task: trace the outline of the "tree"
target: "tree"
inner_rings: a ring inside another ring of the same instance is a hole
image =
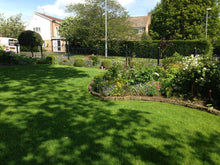
[[[153,39],[148,35],[147,35],[146,31],[144,31],[141,37],[142,42],[143,41],[148,41]]]
[[[188,39],[205,38],[206,11],[207,8],[213,8],[209,13],[209,22],[208,26],[209,32],[209,37],[212,38],[219,34],[219,19],[219,3],[218,5],[219,0],[192,0],[194,1],[186,0],[162,0],[155,8],[152,12],[152,20],[150,28],[150,32],[151,36],[155,39],[160,39],[164,37],[168,38],[171,36],[175,36],[176,39]]]
[[[18,39],[21,46],[22,45],[27,47],[31,50],[32,56],[33,58],[33,51],[35,46],[41,46],[43,45],[43,41],[41,36],[40,34],[33,31],[28,30],[23,32],[19,35]],[[42,52],[41,53],[42,55]]]
[[[105,35],[105,0],[86,0],[86,4],[77,3],[79,4],[72,4],[67,7],[67,11],[75,13],[75,18],[71,17],[66,18],[61,24],[60,28],[60,32],[61,36],[69,39],[83,41],[81,40],[98,39],[104,39]],[[117,1],[113,0],[108,0],[108,39],[125,39],[133,28],[132,28],[127,20],[129,14],[125,10]]]
[[[5,37],[19,38],[18,37],[18,36],[23,30],[24,32],[25,27],[23,21],[21,19],[22,14],[18,14],[14,16],[8,17],[10,18],[5,18],[3,14],[0,14],[0,36]]]
[[[68,41],[81,41],[87,37],[88,37],[86,32],[86,28],[85,30],[84,26],[81,26],[83,22],[81,18],[75,17],[76,18],[72,17],[68,17],[64,19],[61,24],[59,29],[60,33],[61,36],[66,37],[64,38]]]

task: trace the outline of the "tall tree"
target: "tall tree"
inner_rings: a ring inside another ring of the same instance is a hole
[[[22,14],[18,14],[14,16],[8,17],[10,18],[5,18],[3,14],[0,14],[0,36],[5,37],[7,37],[18,38],[19,34],[25,29],[24,22],[21,20]]]
[[[62,23],[60,27],[60,31],[61,35],[67,38],[71,35],[71,38],[74,39],[82,40],[82,39],[86,40],[91,39],[104,39],[105,33],[105,0],[85,0],[85,4],[80,3],[67,6],[67,11],[70,12],[74,13],[75,17],[76,18],[66,18]],[[131,27],[129,22],[127,21],[128,15],[127,11],[116,1],[114,0],[108,0],[108,39],[124,39],[128,37],[129,33],[133,28]],[[73,28],[69,28],[68,26],[69,25]]]
[[[188,0],[161,0],[152,12],[152,22],[150,28],[150,33],[154,39],[160,39],[163,37],[169,38],[171,36],[175,36],[176,39],[188,39],[205,38],[206,13],[206,8],[213,8],[209,13],[209,24],[208,22],[209,36],[211,38],[215,38],[219,33],[219,18],[219,0],[192,0],[194,1]]]

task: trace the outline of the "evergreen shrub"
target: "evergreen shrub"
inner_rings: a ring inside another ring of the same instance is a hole
[[[79,67],[81,67],[85,65],[85,60],[81,58],[76,58],[74,62],[74,66]]]

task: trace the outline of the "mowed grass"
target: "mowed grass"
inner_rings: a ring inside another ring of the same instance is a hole
[[[87,87],[94,75],[102,71],[97,69],[85,68],[78,68],[63,66],[36,65],[32,66],[24,66],[0,67],[0,164],[5,165],[23,165],[27,164],[34,165],[103,165],[181,165],[200,165],[204,164],[216,165],[220,164],[220,117],[201,111],[179,106],[162,103],[137,101],[104,101],[89,94]]]

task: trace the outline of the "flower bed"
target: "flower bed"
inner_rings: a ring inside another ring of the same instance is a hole
[[[140,97],[145,96],[159,96],[161,95],[168,98],[172,97],[179,98],[188,102],[199,102],[203,101],[204,105],[209,109],[220,108],[220,102],[219,98],[220,90],[220,67],[219,63],[212,61],[211,57],[205,56],[203,57],[199,56],[195,56],[183,57],[177,53],[175,53],[174,56],[163,60],[163,66],[161,67],[156,66],[152,67],[142,67],[136,63],[135,65],[125,66],[118,63],[114,63],[112,67],[108,68],[108,71],[102,74],[96,75],[92,84],[92,90],[99,93],[103,96],[119,97],[136,96]]]
[[[104,100],[113,100],[117,101],[118,100],[122,101],[131,100],[148,101],[159,102],[168,103],[176,105],[179,105],[187,107],[204,111],[217,115],[220,115],[220,111],[216,109],[204,106],[204,105],[191,102],[184,101],[176,98],[168,98],[161,96],[105,96],[100,93],[95,92],[92,87],[93,83],[93,81],[89,84],[88,88],[89,92],[93,95],[98,97]]]

